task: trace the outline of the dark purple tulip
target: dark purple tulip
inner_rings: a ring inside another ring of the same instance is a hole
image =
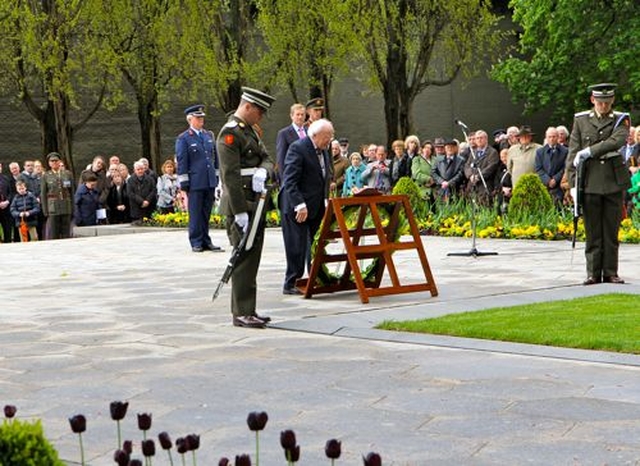
[[[143,440],[142,443],[142,451],[144,456],[146,457],[150,457],[155,455],[155,444],[153,439],[149,439],[147,440]]]
[[[223,457],[219,460],[218,465],[219,466],[230,466],[230,461],[228,458],[224,457]]]
[[[125,440],[123,443],[122,449],[130,455],[132,454],[133,448],[133,444],[131,440]]]
[[[128,466],[142,466],[142,461],[138,459],[133,459],[129,462]]]
[[[112,420],[118,421],[123,419],[126,415],[129,403],[128,402],[114,401],[110,403],[110,413]]]
[[[247,418],[247,422],[248,426],[251,431],[260,431],[264,429],[268,420],[268,416],[266,412],[250,412]]]
[[[119,449],[114,452],[114,460],[118,465],[119,466],[127,466],[129,462],[130,459],[130,455],[125,451],[121,449]]]
[[[200,445],[200,436],[195,434],[190,434],[186,436],[186,440],[188,447],[189,451],[194,451],[198,449]]]
[[[164,450],[168,450],[172,448],[172,442],[168,432],[164,431],[166,432],[161,432],[158,436],[159,441],[161,446]]]
[[[79,434],[86,431],[86,419],[84,415],[79,414],[69,418],[70,425],[73,432]]]
[[[235,460],[235,466],[251,466],[251,460],[250,456],[246,454],[241,454],[243,455],[236,455]]]
[[[325,453],[328,458],[333,459],[338,459],[341,454],[341,442],[335,439],[331,439],[326,442],[325,449]]]
[[[286,450],[295,448],[296,444],[296,437],[294,431],[290,430],[281,431],[280,438],[280,442],[282,447]]]
[[[380,455],[374,452],[371,452],[366,455],[366,457],[363,457],[364,462],[364,466],[381,466],[382,464],[381,458]]]
[[[289,449],[285,449],[285,457],[288,461],[292,462],[296,462],[299,460],[300,456],[300,447],[301,446],[297,445],[293,448]]]
[[[10,419],[14,417],[17,411],[17,410],[16,406],[12,405],[5,405],[4,408],[4,414],[6,418]]]
[[[140,430],[146,431],[150,429],[152,424],[152,415],[149,413],[138,413],[137,416],[138,422],[138,426]]]
[[[188,444],[185,437],[180,437],[176,439],[175,443],[178,453],[183,454],[189,451]]]

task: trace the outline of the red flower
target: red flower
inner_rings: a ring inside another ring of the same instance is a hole
[[[4,408],[4,414],[6,418],[10,419],[14,417],[17,411],[17,410],[16,406],[12,405],[5,405]]]
[[[335,439],[331,439],[326,442],[325,448],[325,453],[328,458],[333,459],[338,459],[341,454],[341,442]]]
[[[251,431],[260,431],[264,429],[268,420],[268,416],[266,412],[252,412],[248,414],[247,422],[248,426]]]
[[[172,442],[170,437],[169,434],[165,431],[166,432],[161,432],[158,436],[158,438],[162,448],[165,450],[168,450],[172,448]]]
[[[152,424],[152,415],[149,413],[138,413],[137,417],[138,421],[138,425],[139,429],[145,431],[150,429]]]
[[[364,462],[364,466],[381,466],[382,463],[380,455],[374,452],[369,452],[366,457],[363,457]]]
[[[84,415],[79,414],[69,418],[70,425],[73,432],[79,434],[86,431],[86,419]]]
[[[285,450],[289,449],[293,449],[296,445],[296,437],[294,431],[290,430],[281,431],[280,440],[281,445]]]

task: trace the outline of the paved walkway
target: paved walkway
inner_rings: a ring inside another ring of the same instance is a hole
[[[573,252],[567,242],[479,240],[478,249],[500,254],[479,258],[446,256],[448,252],[469,251],[470,239],[422,237],[440,294],[435,299],[424,293],[374,298],[362,305],[354,291],[308,299],[280,294],[285,265],[280,230],[268,231],[259,282],[260,311],[273,316],[273,328],[258,330],[234,328],[230,323],[228,287],[213,305],[210,297],[226,264],[228,253],[191,254],[184,231],[148,231],[144,234],[106,235],[124,230],[103,228],[96,238],[93,228],[81,231],[86,237],[63,241],[0,245],[2,301],[0,312],[0,403],[17,404],[21,418],[42,418],[47,433],[65,460],[78,461],[77,438],[71,434],[66,418],[79,412],[88,416],[88,430],[83,440],[90,465],[112,465],[116,426],[109,416],[109,402],[128,399],[131,408],[123,424],[123,437],[139,441],[135,413],[153,413],[152,435],[167,430],[173,438],[193,432],[201,435],[199,465],[215,465],[220,457],[253,452],[255,439],[244,423],[249,411],[266,410],[270,419],[261,437],[262,466],[285,464],[278,436],[283,429],[295,429],[302,452],[300,465],[329,464],[322,451],[327,438],[342,439],[343,455],[337,464],[358,465],[364,452],[378,451],[387,465],[551,465],[640,464],[640,356],[626,355],[376,331],[371,327],[386,319],[418,318],[493,306],[573,297],[614,291],[640,294],[640,246],[622,246],[620,273],[632,284],[583,287],[584,263],[582,244]],[[404,281],[418,276],[417,259],[404,252],[394,255]],[[228,246],[223,231],[213,231],[214,242]],[[158,456],[154,465],[170,464],[165,456]]]

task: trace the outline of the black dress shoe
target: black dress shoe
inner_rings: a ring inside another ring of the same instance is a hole
[[[203,252],[204,248],[199,246],[195,246],[193,247],[192,248],[192,252],[199,253]]]
[[[623,279],[616,275],[617,276],[614,276],[604,277],[603,280],[605,283],[620,284],[624,284],[625,282]]]
[[[255,316],[233,316],[233,325],[238,327],[255,328],[264,328],[266,324],[264,321],[259,319]]]
[[[208,250],[214,252],[223,252],[224,250],[219,246],[213,244],[209,244],[209,245],[202,246],[204,250]]]
[[[268,316],[264,316],[256,314],[254,314],[254,318],[255,317],[260,320],[264,322],[265,323],[269,323],[271,320],[272,319]]]
[[[583,281],[583,285],[588,286],[588,285],[592,285],[600,283],[600,280],[595,277],[591,276],[589,277]]]
[[[283,288],[283,294],[288,295],[302,295],[303,293],[298,289],[294,287],[295,288]]]

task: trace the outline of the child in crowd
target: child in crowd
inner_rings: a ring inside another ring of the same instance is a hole
[[[10,207],[10,212],[15,221],[16,226],[22,230],[21,223],[25,221],[28,233],[24,235],[20,232],[21,241],[38,241],[38,236],[37,231],[38,215],[40,212],[40,207],[37,199],[34,194],[28,191],[26,183],[21,180],[17,180],[16,185],[17,192],[12,201]]]
[[[362,156],[357,152],[353,152],[350,157],[351,166],[346,169],[343,187],[342,196],[347,197],[357,193],[364,185],[362,178],[362,174],[366,168],[362,161]]]
[[[74,200],[74,218],[76,226],[88,226],[97,225],[97,212],[101,207],[99,200],[100,193],[96,190],[98,179],[96,175],[91,171],[87,171],[82,173],[82,182],[75,193]]]

